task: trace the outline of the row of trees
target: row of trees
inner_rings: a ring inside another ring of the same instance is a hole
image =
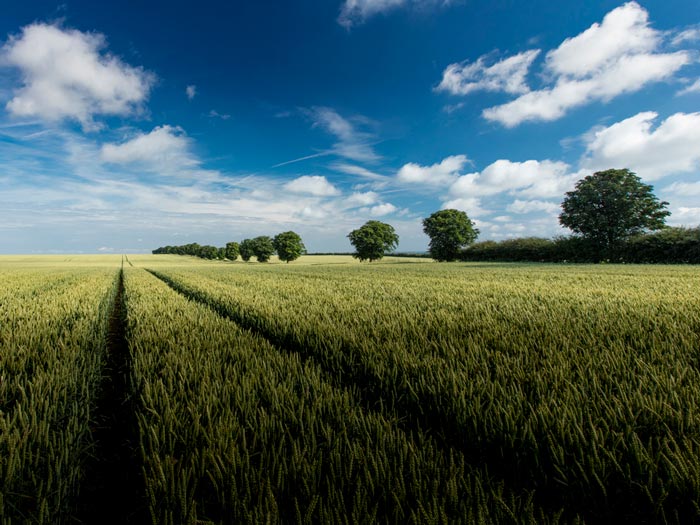
[[[661,201],[654,195],[652,186],[642,183],[641,179],[628,169],[609,169],[586,177],[577,183],[574,190],[566,193],[559,219],[560,224],[572,230],[575,235],[568,239],[551,240],[528,238],[514,244],[511,240],[500,244],[489,241],[480,245],[478,249],[467,249],[478,239],[479,231],[465,212],[453,209],[439,210],[423,220],[423,231],[430,237],[429,250],[430,256],[437,261],[451,261],[468,258],[489,257],[498,258],[497,253],[509,253],[515,244],[524,248],[519,253],[547,253],[545,260],[572,260],[569,254],[585,249],[585,260],[623,260],[622,252],[629,254],[629,240],[635,238],[638,246],[640,237],[649,232],[666,229],[665,220],[670,214],[667,202]],[[177,253],[209,258],[223,258],[234,260],[240,255],[245,262],[254,256],[261,262],[266,262],[276,252],[281,260],[288,262],[297,259],[305,250],[302,240],[296,233],[288,231],[271,238],[264,236],[244,240],[240,243],[228,243],[224,249],[194,244],[160,248],[152,253]],[[346,235],[355,249],[353,256],[363,261],[377,261],[398,246],[399,237],[391,225],[375,220],[371,220]],[[668,237],[688,239],[694,236],[681,232]]]
[[[152,251],[153,254],[166,254],[189,255],[211,260],[216,259],[236,261],[238,257],[247,262],[254,256],[259,262],[267,262],[276,253],[281,261],[288,262],[295,260],[305,253],[306,249],[300,236],[292,230],[278,234],[273,238],[266,236],[259,236],[252,239],[245,239],[240,242],[228,242],[225,247],[218,248],[213,246],[205,245],[204,246],[194,243],[178,246],[167,246],[158,248]]]
[[[667,229],[664,222],[670,214],[667,202],[661,201],[654,195],[652,186],[642,183],[641,179],[628,169],[609,169],[586,177],[577,183],[574,190],[566,193],[559,219],[560,224],[572,230],[575,235],[569,238],[549,239],[529,238],[497,242],[489,241],[469,248],[477,239],[479,232],[465,212],[452,209],[438,211],[423,220],[423,230],[430,237],[429,252],[432,258],[438,261],[450,261],[459,259],[482,260],[503,260],[507,257],[514,257],[520,260],[575,260],[598,261],[602,260],[651,262],[663,258],[658,252],[660,245],[667,246],[674,254],[674,263],[694,258],[696,230],[679,229],[665,235],[649,237],[649,232]],[[376,260],[399,243],[392,226],[372,220],[361,228],[350,233],[349,237],[357,252],[356,256],[362,260]]]
[[[423,219],[423,230],[430,238],[429,250],[432,258],[438,261],[450,261],[458,259],[460,251],[477,239],[479,231],[465,212],[453,209],[446,209],[433,213],[430,217]],[[391,225],[375,220],[370,220],[358,229],[352,231],[347,236],[355,249],[353,256],[362,261],[367,260],[371,262],[380,259],[387,253],[398,247],[399,237]]]

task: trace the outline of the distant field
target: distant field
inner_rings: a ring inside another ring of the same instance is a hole
[[[192,523],[691,523],[700,521],[700,270],[699,266],[570,265],[461,263],[439,264],[426,259],[394,258],[363,265],[348,256],[307,256],[290,264],[207,261],[174,255],[2,256],[0,262],[0,523],[95,522],[104,506],[123,522]]]

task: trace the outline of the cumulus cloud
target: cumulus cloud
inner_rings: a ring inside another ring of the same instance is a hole
[[[459,177],[459,173],[470,160],[464,155],[448,156],[439,163],[428,166],[424,166],[414,163],[407,163],[397,172],[397,179],[402,182],[438,186],[443,186],[452,182]]]
[[[84,129],[91,130],[101,127],[93,120],[97,115],[112,115],[127,116],[137,114],[143,110],[143,106],[155,81],[155,76],[142,68],[130,66],[117,57],[105,52],[106,42],[104,35],[97,33],[87,33],[42,23],[25,26],[19,35],[12,36],[2,48],[1,59],[4,64],[19,69],[23,85],[15,91],[6,108],[12,115],[37,117],[49,121],[71,119],[80,122]]]
[[[371,216],[378,217],[388,215],[398,210],[393,204],[389,203],[384,203],[371,207],[369,211]]]
[[[473,63],[466,62],[450,64],[444,71],[440,84],[436,87],[436,91],[445,91],[454,95],[465,95],[480,90],[502,92],[517,94],[525,93],[529,91],[526,81],[527,74],[532,63],[539,55],[540,50],[529,50],[501,60],[491,65],[486,65],[489,57],[486,55],[479,58]]]
[[[476,216],[489,214],[490,211],[483,209],[481,203],[481,199],[477,198],[455,198],[444,202],[441,209],[455,209],[466,212],[472,219]]]
[[[560,209],[560,205],[552,202],[539,200],[523,200],[517,199],[507,206],[506,210],[513,213],[524,214],[536,212],[544,212],[550,214],[558,213]]]
[[[691,63],[691,53],[683,50],[670,53],[661,52],[664,35],[650,26],[648,12],[635,2],[629,2],[606,14],[601,23],[596,23],[578,35],[565,40],[556,48],[546,54],[542,77],[548,79],[543,88],[528,91],[525,76],[534,57],[531,51],[517,55],[489,67],[484,66],[483,57],[473,64],[448,66],[440,85],[448,92],[464,95],[479,89],[508,92],[521,95],[510,102],[485,109],[482,114],[486,119],[511,128],[527,121],[551,121],[561,118],[572,109],[596,101],[607,102],[625,93],[635,92],[652,83],[669,79],[684,66]]]
[[[199,163],[189,154],[190,146],[190,141],[181,127],[165,125],[154,128],[150,133],[139,132],[133,137],[121,143],[116,144],[112,143],[104,144],[101,149],[101,157],[103,161],[115,164],[130,164],[134,163],[158,166],[169,165],[175,163],[186,166],[193,166]]]
[[[652,130],[652,126],[659,116],[654,112],[642,112],[632,117],[595,131],[590,134],[585,155],[581,162],[582,167],[592,170],[601,170],[611,168],[629,168],[645,180],[652,181],[674,174],[687,173],[700,170],[700,113],[677,113],[669,117]]]
[[[375,204],[379,200],[379,196],[376,192],[370,191],[368,192],[356,192],[350,195],[345,201],[346,205],[351,208],[369,206]]]
[[[339,195],[340,191],[323,176],[301,176],[285,184],[284,187],[287,191],[294,193],[305,194],[316,196],[332,196]]]
[[[531,198],[544,198],[559,197],[573,186],[578,175],[569,173],[569,166],[563,162],[547,160],[542,161],[530,160],[523,162],[514,162],[509,160],[501,159],[488,166],[481,172],[468,174],[459,177],[449,188],[449,194],[454,198],[463,198],[489,196],[505,192]]]
[[[420,8],[424,8],[443,5],[444,6],[449,5],[454,0],[345,0],[342,6],[338,19],[339,24],[349,29],[354,26],[362,23],[372,16],[404,6],[412,6]]]
[[[188,85],[186,88],[185,92],[188,99],[191,100],[196,97],[197,91],[196,85]]]

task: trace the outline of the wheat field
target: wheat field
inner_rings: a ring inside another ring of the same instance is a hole
[[[580,265],[435,263],[425,259],[387,258],[378,263],[360,264],[346,256],[307,256],[291,264],[205,261],[170,255],[0,256],[0,513],[2,523],[85,523],[91,500],[120,503],[127,518],[162,523],[591,523],[618,521],[642,523],[690,523],[700,521],[700,273],[695,266]],[[114,465],[134,471],[134,483],[94,483],[114,472]],[[117,367],[125,378],[122,388],[114,388]],[[122,444],[104,440],[104,433],[119,435]]]

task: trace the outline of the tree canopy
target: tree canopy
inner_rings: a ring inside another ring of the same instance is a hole
[[[269,236],[259,236],[251,240],[251,245],[253,253],[259,262],[268,262],[270,258],[275,252],[272,240]]]
[[[272,242],[274,248],[278,255],[280,260],[288,263],[297,259],[306,251],[304,244],[300,236],[296,233],[292,231],[286,231],[275,236]]]
[[[367,260],[372,261],[381,259],[385,253],[394,249],[398,246],[399,238],[394,229],[391,225],[374,220],[370,220],[358,229],[351,231],[347,236],[354,247],[356,251],[352,256],[362,261]]]
[[[613,257],[620,242],[635,234],[664,228],[666,217],[671,213],[666,210],[667,202],[659,200],[653,193],[653,187],[643,183],[636,174],[627,169],[611,169],[594,173],[577,182],[575,189],[566,193],[566,197],[562,203],[562,212],[559,217],[560,224],[589,240],[597,247],[602,257]]]
[[[238,258],[240,251],[240,247],[239,243],[235,242],[228,242],[225,247],[224,252],[226,259],[234,261]]]
[[[248,262],[255,254],[253,243],[253,239],[244,239],[240,244],[239,248],[239,252],[241,257],[243,261]]]
[[[436,212],[423,220],[423,231],[430,237],[429,250],[431,257],[438,261],[453,261],[458,258],[461,250],[475,241],[478,236],[479,232],[465,212],[454,209],[444,209]]]

